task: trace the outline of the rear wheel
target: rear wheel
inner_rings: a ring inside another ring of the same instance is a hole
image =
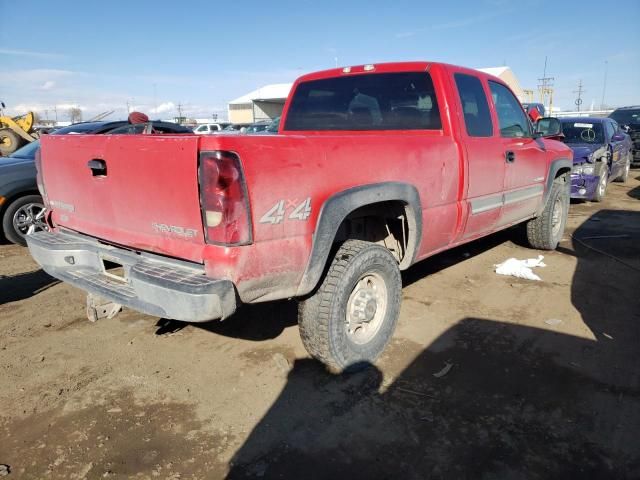
[[[4,234],[8,241],[25,246],[26,246],[26,235],[34,232],[48,229],[45,220],[45,208],[42,199],[39,195],[26,195],[15,200],[9,204],[4,213],[2,220],[2,225]]]
[[[632,154],[630,151],[627,156],[627,160],[623,169],[623,171],[621,175],[615,180],[617,182],[626,183],[628,179],[630,170],[630,167],[632,159]]]
[[[399,314],[402,287],[399,267],[395,259],[388,249],[376,244],[359,240],[348,240],[337,251],[327,272],[316,292],[310,297],[300,302],[298,318],[302,341],[309,353],[329,367],[332,372],[352,371],[363,367],[377,359],[393,335]]]
[[[0,129],[0,153],[4,156],[8,156],[15,152],[19,148],[25,143],[24,139],[10,129],[4,128],[6,129]]]
[[[532,248],[547,250],[552,250],[556,248],[561,239],[565,229],[569,206],[569,195],[568,182],[566,174],[555,179],[552,184],[548,199],[543,211],[539,216],[529,221],[526,226],[528,242]]]

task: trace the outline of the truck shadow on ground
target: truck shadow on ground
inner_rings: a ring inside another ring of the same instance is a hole
[[[574,248],[570,253],[578,258],[570,297],[586,326],[584,338],[561,333],[562,326],[537,328],[473,317],[463,318],[424,350],[409,341],[393,342],[381,363],[385,365],[416,356],[397,377],[383,382],[382,372],[372,364],[365,371],[347,376],[331,376],[315,360],[296,360],[282,392],[233,457],[227,478],[341,478],[366,479],[472,478],[491,479],[516,478],[638,478],[640,474],[640,382],[638,342],[640,335],[640,315],[637,287],[640,282],[640,212],[602,211],[597,214],[598,221],[587,222],[574,233]],[[454,365],[446,375],[438,378],[433,375],[447,363]],[[595,233],[612,238],[591,239]],[[588,242],[599,242],[595,252]]]
[[[157,323],[156,335],[162,335],[179,331],[188,326],[192,326],[209,332],[228,337],[254,341],[266,341],[276,338],[287,328],[297,324],[297,303],[292,301],[278,301],[259,304],[252,304],[242,305],[238,311],[231,317],[225,320],[202,323],[190,323],[166,319],[160,319]]]
[[[42,270],[30,272],[8,276],[0,275],[0,305],[27,299],[61,282],[50,276]]]
[[[293,301],[280,301],[257,304],[250,304],[244,305],[230,318],[224,321],[217,321],[202,323],[190,323],[166,319],[160,319],[157,323],[156,335],[161,335],[174,333],[183,329],[190,325],[220,335],[254,341],[264,341],[276,338],[287,328],[297,325],[297,303]],[[470,258],[483,253],[507,241],[511,241],[522,246],[526,242],[522,229],[512,228],[438,254],[423,261],[402,273],[403,287],[407,287],[423,278],[455,265]]]

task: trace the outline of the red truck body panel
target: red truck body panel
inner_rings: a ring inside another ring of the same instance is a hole
[[[136,250],[148,251],[204,264],[208,276],[233,280],[244,302],[294,296],[309,261],[320,213],[329,197],[353,187],[386,182],[400,182],[415,186],[420,197],[423,232],[414,260],[419,259],[533,216],[541,204],[551,160],[560,156],[571,158],[567,148],[557,141],[501,138],[497,126],[490,138],[468,137],[453,76],[456,71],[480,77],[489,99],[488,79],[502,84],[500,80],[477,71],[441,64],[414,62],[376,65],[374,71],[366,71],[364,66],[313,73],[297,80],[288,99],[278,135],[189,136],[185,135],[44,136],[42,140],[42,166],[47,195],[52,207],[54,224]],[[352,131],[286,131],[286,115],[297,86],[302,82],[345,75],[429,71],[433,80],[443,127],[438,130]],[[198,181],[198,151],[231,151],[240,157],[248,192],[253,235],[253,244],[235,247],[208,245],[204,240]],[[94,158],[105,159],[109,173],[104,177],[92,176],[86,162]],[[505,150],[518,150],[518,162],[509,165],[504,161]],[[487,205],[501,197],[504,205],[484,210],[476,205]],[[491,106],[493,124],[498,125],[495,109]],[[514,202],[503,201],[511,194]]]

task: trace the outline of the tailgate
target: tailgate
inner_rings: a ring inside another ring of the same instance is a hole
[[[133,248],[201,262],[204,243],[198,184],[198,140],[197,136],[123,135],[47,135],[42,137],[41,157],[45,189],[53,212],[53,220],[56,224],[117,244]]]

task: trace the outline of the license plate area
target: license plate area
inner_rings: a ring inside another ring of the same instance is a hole
[[[103,274],[110,279],[114,280],[121,283],[128,283],[127,268],[120,262],[115,258],[104,255],[100,255],[102,263],[103,270]]]

